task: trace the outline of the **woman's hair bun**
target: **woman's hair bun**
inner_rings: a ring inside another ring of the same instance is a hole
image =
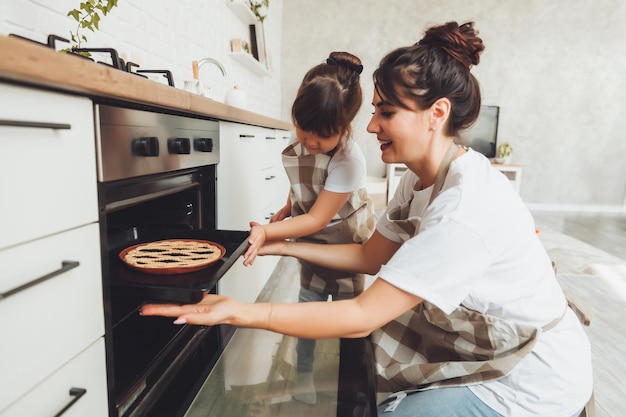
[[[423,39],[418,42],[419,45],[438,47],[444,50],[450,55],[461,62],[468,69],[473,65],[478,65],[481,53],[485,48],[481,38],[478,37],[478,31],[474,29],[474,22],[469,22],[459,26],[457,22],[449,22],[444,25],[433,27],[427,30]]]

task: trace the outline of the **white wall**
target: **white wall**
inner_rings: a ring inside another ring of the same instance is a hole
[[[474,21],[486,46],[479,65],[472,70],[482,85],[483,103],[501,106],[499,141],[509,141],[515,150],[512,162],[523,164],[521,195],[528,204],[540,207],[615,210],[624,210],[626,195],[626,142],[622,136],[626,128],[626,30],[623,23],[626,19],[626,2],[619,0],[598,0],[593,2],[582,0],[358,0],[347,1],[321,0],[289,0],[284,3],[283,38],[283,72],[283,118],[288,118],[290,105],[302,77],[307,69],[325,59],[331,50],[345,50],[356,54],[363,60],[365,68],[362,78],[366,102],[354,126],[355,136],[367,153],[370,175],[385,175],[375,137],[365,130],[371,111],[372,86],[371,75],[380,59],[392,49],[419,41],[427,27],[453,20],[461,22]]]
[[[283,0],[271,0],[269,13],[265,21],[267,47],[271,62],[270,76],[259,75],[251,71],[228,55],[232,38],[248,38],[248,26],[237,18],[227,6],[227,0],[119,0],[117,7],[101,21],[99,33],[85,31],[88,41],[86,47],[110,47],[116,49],[124,59],[137,63],[144,69],[166,69],[172,71],[176,87],[183,88],[185,79],[192,79],[191,62],[209,56],[220,61],[226,69],[228,75],[224,78],[216,66],[207,65],[200,68],[200,79],[211,87],[210,97],[222,103],[227,89],[236,84],[248,93],[248,109],[267,116],[279,118],[281,102],[281,76],[280,53],[282,9]],[[76,21],[66,16],[68,11],[78,7],[81,0],[0,0],[0,34],[6,35],[12,33],[45,43],[48,34],[55,34],[69,39],[70,30],[76,31]]]
[[[513,161],[524,165],[521,189],[522,198],[530,205],[545,207],[622,210],[626,207],[626,143],[620,135],[626,130],[626,81],[626,31],[621,22],[626,21],[626,2],[619,0],[436,0],[271,0],[266,26],[266,41],[271,61],[270,76],[262,76],[252,72],[228,56],[230,38],[247,36],[247,28],[226,5],[226,0],[119,0],[119,6],[102,21],[100,33],[87,33],[90,47],[113,46],[124,58],[138,63],[145,69],[168,69],[173,72],[177,87],[183,87],[183,80],[191,77],[191,61],[206,57],[218,58],[225,66],[229,75],[224,79],[215,67],[202,67],[200,75],[204,82],[211,84],[213,97],[221,102],[227,89],[236,83],[249,93],[249,110],[288,121],[291,103],[302,77],[308,68],[324,60],[331,50],[347,50],[360,56],[366,66],[362,77],[366,102],[355,123],[355,134],[368,156],[370,175],[383,176],[384,170],[375,138],[364,130],[371,114],[372,72],[383,55],[392,49],[418,41],[427,27],[451,20],[475,22],[487,47],[480,65],[472,70],[482,84],[484,103],[501,106],[500,141],[510,141],[515,149]],[[67,37],[76,24],[66,13],[79,5],[80,0],[0,0],[0,34],[14,33],[43,41],[49,32]]]

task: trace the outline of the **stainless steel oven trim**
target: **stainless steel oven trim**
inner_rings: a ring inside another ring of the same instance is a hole
[[[99,104],[95,104],[97,170],[99,182],[106,182],[146,175],[157,174],[185,169],[217,164],[219,160],[219,121],[164,113]],[[145,155],[135,153],[136,142],[149,139],[158,143],[157,155]],[[189,153],[169,150],[168,141],[178,138],[188,139]],[[212,144],[211,150],[195,146],[196,140],[209,139]]]
[[[109,213],[127,207],[144,202],[175,194],[184,191],[195,188],[200,187],[200,184],[196,182],[191,183],[148,194],[144,194],[140,196],[127,199],[106,204],[105,207],[106,212]]]

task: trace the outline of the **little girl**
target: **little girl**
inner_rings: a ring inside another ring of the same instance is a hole
[[[357,57],[346,52],[332,52],[326,62],[310,69],[303,79],[292,108],[292,118],[297,139],[282,152],[282,160],[291,185],[287,203],[271,219],[269,224],[250,223],[249,247],[244,256],[244,265],[252,265],[260,247],[267,241],[293,238],[299,241],[321,243],[362,243],[368,239],[375,227],[373,204],[366,191],[366,162],[361,150],[351,136],[351,123],[363,103],[360,84],[361,62]],[[300,260],[301,285],[299,302],[326,301],[330,295],[333,300],[352,298],[364,290],[364,275],[329,269]],[[315,340],[299,339],[297,349],[297,375],[295,399],[311,404],[316,402],[312,373]]]

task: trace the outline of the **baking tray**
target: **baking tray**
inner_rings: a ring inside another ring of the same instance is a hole
[[[110,282],[112,289],[116,294],[123,293],[124,297],[146,302],[168,302],[181,304],[194,303],[200,301],[205,293],[213,292],[218,281],[230,268],[236,262],[243,262],[241,256],[247,248],[248,231],[240,231],[216,230],[210,231],[169,233],[165,236],[156,232],[139,230],[134,232],[134,239],[111,249],[109,253]],[[166,275],[158,275],[139,271],[130,267],[119,258],[119,252],[129,246],[163,239],[193,239],[206,240],[218,243],[225,248],[225,253],[222,258],[205,268],[193,272],[177,273]]]

